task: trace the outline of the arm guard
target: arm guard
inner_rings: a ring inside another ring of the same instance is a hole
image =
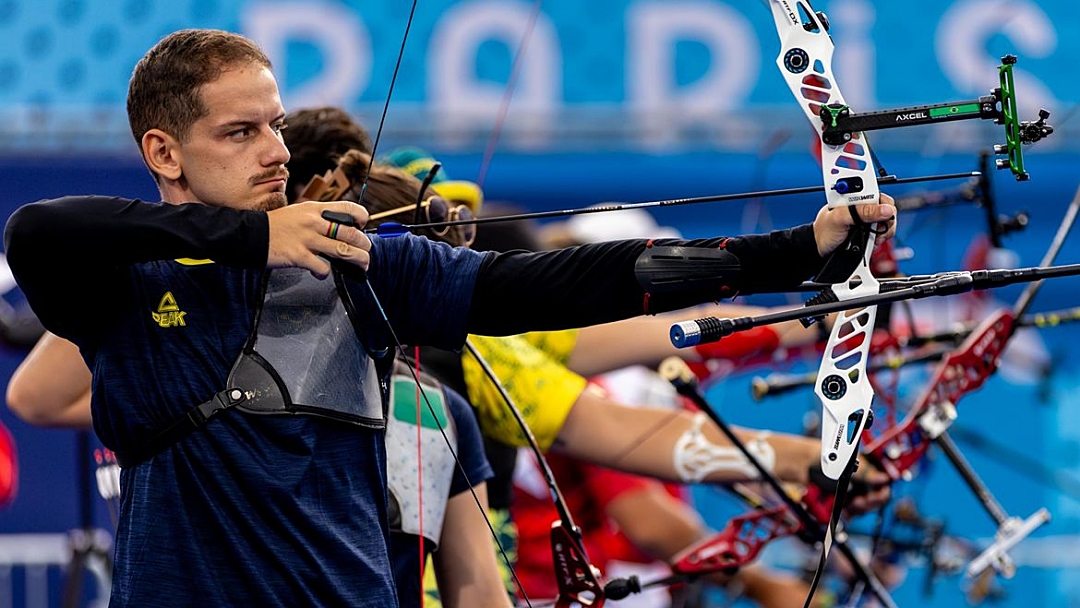
[[[646,312],[652,312],[658,308],[654,296],[685,297],[686,293],[701,294],[713,294],[714,300],[734,296],[738,289],[742,273],[742,268],[739,258],[724,248],[724,242],[718,247],[695,247],[680,245],[654,245],[651,240],[645,249],[638,257],[635,264],[635,276],[645,292]]]

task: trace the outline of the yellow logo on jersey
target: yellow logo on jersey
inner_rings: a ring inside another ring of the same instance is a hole
[[[162,328],[187,326],[185,320],[186,312],[180,310],[175,298],[171,292],[166,292],[160,301],[156,312],[151,313],[153,320]]]

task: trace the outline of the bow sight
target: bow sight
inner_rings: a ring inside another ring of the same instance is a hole
[[[1012,71],[1017,59],[1013,54],[1002,57],[999,69],[1000,86],[992,90],[991,94],[972,100],[907,107],[854,114],[847,105],[835,103],[821,106],[820,117],[823,123],[822,139],[827,145],[840,146],[851,141],[854,133],[915,125],[948,122],[975,118],[994,121],[1005,126],[1006,143],[994,145],[994,153],[1008,157],[994,161],[997,169],[1010,169],[1018,181],[1028,180],[1029,176],[1024,167],[1021,145],[1034,143],[1053,133],[1053,127],[1044,122],[1050,115],[1046,109],[1039,109],[1039,119],[1035,121],[1019,121],[1018,117]],[[860,185],[856,183],[849,186],[855,191]]]

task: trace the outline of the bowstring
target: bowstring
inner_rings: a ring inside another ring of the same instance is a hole
[[[478,173],[476,184],[482,193],[485,179],[492,160],[494,156],[516,87],[526,52],[540,14],[542,0],[535,0],[529,18],[518,45],[497,114],[492,133],[488,140]]]
[[[431,414],[453,458],[457,469],[465,480],[474,501],[497,547],[521,592],[524,598],[525,593],[511,561],[484,509],[473,483],[463,465],[454,446],[428,397],[413,366],[406,365],[418,390],[417,391]],[[411,6],[386,97],[372,146],[371,157],[373,165],[383,132],[390,103],[400,70],[407,42],[415,16],[418,0],[413,0]],[[377,311],[381,319],[385,324],[394,343],[398,355],[404,360],[408,360],[404,346],[398,338],[381,303],[369,282],[365,280],[368,291],[376,305]],[[358,197],[357,203],[363,205],[372,170],[370,166],[365,174]],[[420,539],[420,572],[423,572],[427,557],[423,549],[423,535]],[[421,605],[423,605],[424,584],[422,574],[419,583]],[[420,491],[419,499],[421,518],[423,513],[422,489]],[[418,463],[418,475],[422,475],[422,459]],[[422,447],[418,444],[418,457]],[[434,178],[434,171],[428,176]],[[418,403],[418,420],[419,425],[419,401]]]
[[[524,59],[541,11],[543,0],[534,0],[529,17],[518,43],[507,82],[502,95],[491,134],[488,139],[478,172],[476,184],[482,193],[487,174],[494,157],[524,63]],[[489,521],[489,528],[511,576],[525,604],[532,608],[532,604],[511,560]],[[467,340],[466,344],[470,352],[480,364],[481,368],[494,385],[501,388],[498,378],[473,346]],[[550,476],[550,469],[534,442],[533,448],[542,472],[546,471]],[[527,424],[521,416],[517,414],[516,419],[527,437],[531,436]],[[513,403],[507,400],[508,406],[515,411]],[[478,498],[475,503],[483,511]]]
[[[398,52],[388,91],[380,117],[379,124],[372,144],[371,157],[373,164],[382,135],[392,96],[400,70],[407,42],[415,16],[418,0],[412,0],[410,11],[407,20],[403,36]],[[362,183],[357,203],[363,205],[371,173],[370,166]]]
[[[423,400],[432,416],[454,460],[456,468],[465,480],[471,495],[508,570],[526,604],[532,608],[526,592],[510,558],[484,508],[472,482],[455,448],[435,411],[414,367],[406,365],[418,390],[418,394]],[[371,157],[373,165],[382,135],[392,96],[400,70],[407,42],[415,16],[418,0],[413,0],[395,63],[394,69],[372,146]],[[375,303],[380,318],[386,325],[398,355],[407,361],[407,354],[370,283],[365,281],[369,293]],[[519,47],[519,56],[525,49],[538,15],[541,0],[537,0],[527,29]],[[493,151],[510,98],[504,94],[503,108],[489,147]],[[363,205],[372,169],[369,165],[359,192],[357,203]],[[421,550],[421,573],[426,562],[426,555]],[[423,606],[423,575],[419,583],[421,596],[420,601]],[[431,170],[427,177],[429,181],[435,177],[435,170]],[[419,512],[423,513],[422,492],[421,488]],[[422,474],[422,459],[418,464],[418,475]],[[520,63],[516,57],[515,68]],[[419,368],[419,356],[415,365]],[[419,541],[423,548],[423,536]],[[486,153],[485,158],[490,162],[490,158]],[[421,448],[418,443],[418,458]],[[419,423],[419,401],[417,407]],[[512,82],[517,80],[512,74]]]

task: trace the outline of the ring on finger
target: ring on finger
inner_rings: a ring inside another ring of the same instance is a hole
[[[337,223],[339,222],[330,221],[326,234],[327,238],[336,239],[341,224]]]

